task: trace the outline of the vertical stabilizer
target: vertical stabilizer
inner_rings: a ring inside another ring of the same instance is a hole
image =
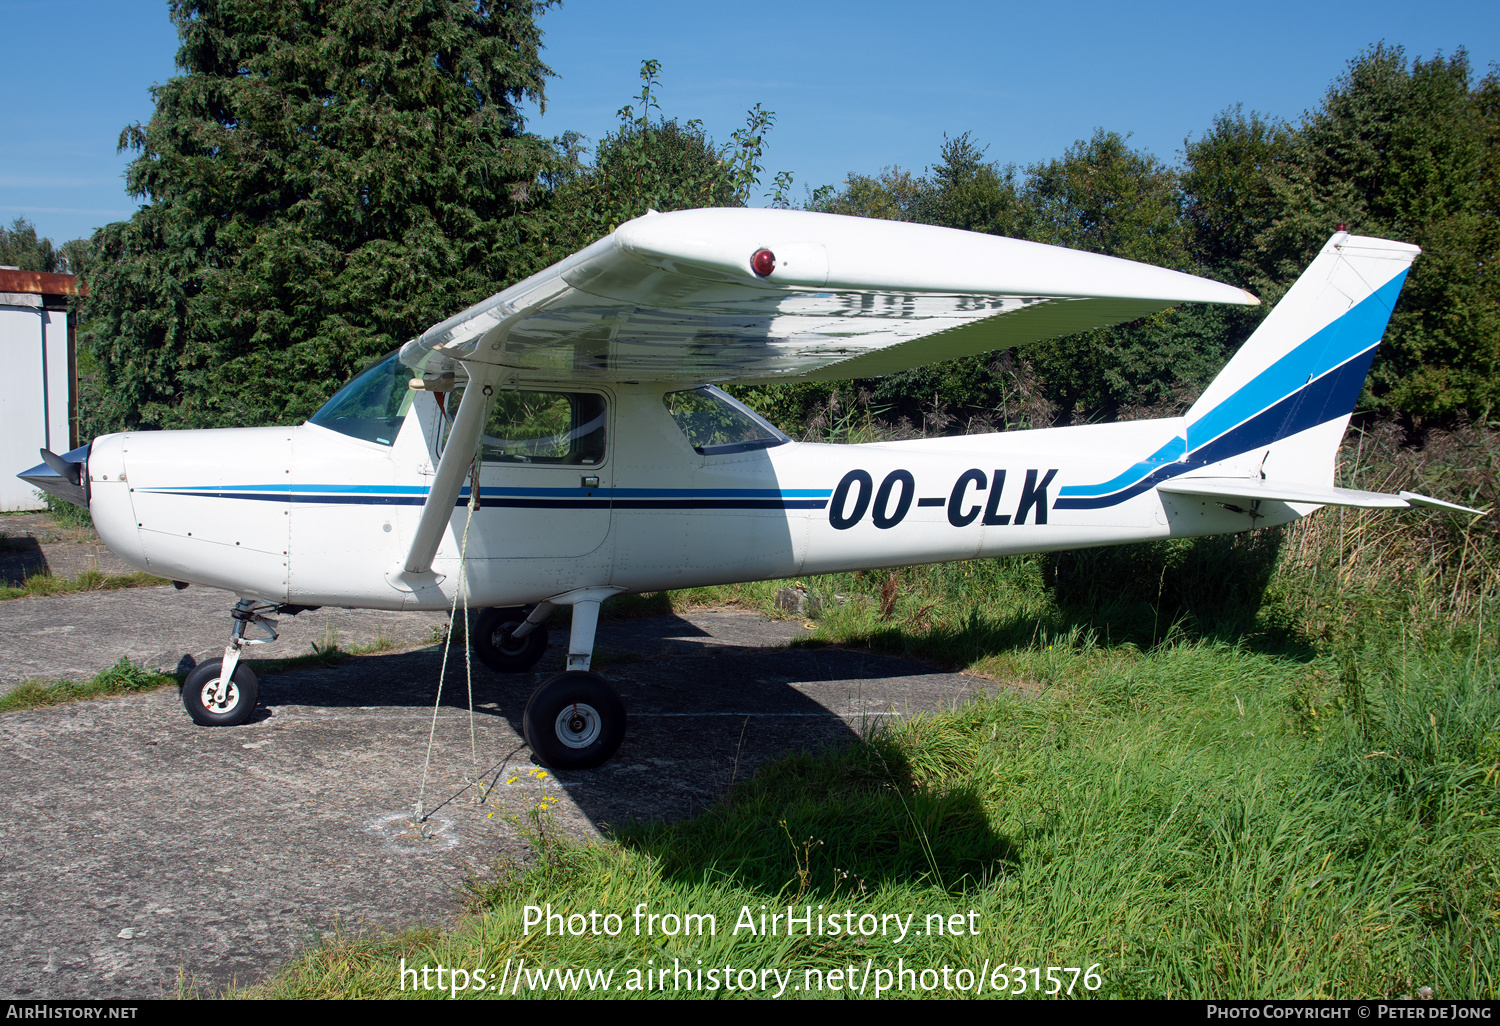
[[[1414,245],[1337,233],[1186,414],[1186,448],[1189,460],[1198,467],[1214,463],[1219,473],[1244,474],[1331,485],[1336,451],[1411,263],[1421,250]]]

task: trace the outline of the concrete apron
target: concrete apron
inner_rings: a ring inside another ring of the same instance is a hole
[[[474,736],[472,750],[462,654],[451,659],[426,787],[427,830],[410,815],[422,781],[441,655],[433,648],[346,659],[337,666],[262,676],[260,712],[243,728],[201,728],[190,723],[175,690],[0,716],[0,765],[7,805],[0,896],[6,930],[0,945],[0,993],[8,997],[172,997],[181,976],[210,991],[261,980],[304,946],[326,935],[451,922],[462,910],[462,883],[509,858],[525,862],[531,849],[514,821],[551,797],[556,825],[577,837],[592,837],[629,818],[680,818],[700,812],[769,758],[844,742],[889,717],[956,705],[988,682],[862,652],[778,647],[806,632],[800,621],[774,621],[742,613],[715,612],[601,624],[596,669],[623,692],[630,728],[615,760],[597,771],[539,774],[521,737],[520,713],[532,689],[561,666],[559,636],[536,672],[501,678],[474,662]],[[57,661],[37,659],[38,677],[72,659],[85,677],[113,661],[103,642],[165,652],[221,646],[227,620],[221,600],[202,644],[141,637],[137,630],[152,605],[170,622],[176,592],[92,594],[88,620],[47,599],[35,624],[76,626]],[[0,643],[0,674],[12,680],[16,648]],[[372,635],[382,614],[340,612]],[[494,786],[486,801],[476,802],[474,779]],[[280,642],[263,654],[292,655]],[[12,601],[0,609],[10,629]]]

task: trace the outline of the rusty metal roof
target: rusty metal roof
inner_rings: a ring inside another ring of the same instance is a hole
[[[76,275],[61,273],[53,273],[0,269],[0,293],[27,293],[64,296],[87,295],[87,287],[80,284]]]

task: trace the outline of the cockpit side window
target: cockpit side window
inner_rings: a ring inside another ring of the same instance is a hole
[[[606,402],[602,395],[591,393],[563,393],[528,391],[498,391],[492,400],[483,435],[480,458],[487,463],[563,465],[596,465],[604,460],[606,439]],[[463,393],[457,392],[449,398],[449,423],[456,414]]]

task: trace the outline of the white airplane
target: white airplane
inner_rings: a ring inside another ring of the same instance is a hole
[[[573,606],[565,671],[539,686],[523,712],[524,737],[542,763],[565,769],[599,766],[621,745],[627,716],[617,692],[589,669],[600,603],[615,594],[1241,531],[1290,522],[1324,505],[1469,509],[1411,493],[1388,495],[1334,488],[1335,452],[1417,246],[1338,233],[1184,417],[861,445],[799,444],[710,383],[860,378],[1131,320],[1181,302],[1258,303],[1244,290],[1168,270],[1044,245],[927,226],[783,210],[711,209],[642,216],[558,264],[433,327],[354,379],[302,426],[109,434],[20,476],[89,510],[104,542],[127,563],[156,575],[238,594],[224,658],[198,665],[183,685],[184,705],[200,725],[243,724],[258,703],[257,679],[240,657],[247,645],[276,639],[274,615],[322,605],[380,609],[452,610],[460,590],[479,608],[477,655],[501,673],[529,670],[547,648],[546,618],[561,605]]]

